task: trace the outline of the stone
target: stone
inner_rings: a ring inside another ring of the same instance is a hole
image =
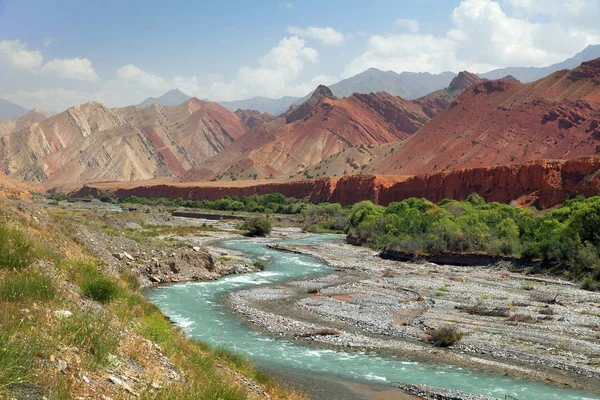
[[[125,253],[124,251],[123,256],[126,258],[131,261],[133,261],[136,259],[133,256],[126,252]]]
[[[62,319],[71,317],[73,313],[71,311],[67,310],[57,310],[53,312],[55,313],[54,314],[57,318]]]
[[[202,249],[198,246],[194,246],[192,247],[193,251],[198,252]]]
[[[56,366],[59,372],[63,372],[67,370],[68,368],[68,363],[65,361],[61,359],[60,359],[56,361]]]
[[[113,256],[113,257],[120,261],[121,260],[125,257],[123,253],[115,253],[111,255]]]

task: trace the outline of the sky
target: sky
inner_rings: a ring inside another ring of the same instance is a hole
[[[600,0],[270,0],[250,1],[242,0],[196,1],[114,0],[92,1],[70,0],[0,0],[0,98],[27,107],[56,112],[84,102],[97,101],[112,107],[136,104],[151,96],[157,97],[174,88],[196,97],[216,101],[241,99],[259,96],[278,98],[285,96],[304,96],[319,84],[331,84],[372,67],[384,70],[439,73],[445,71],[485,72],[499,67],[520,66],[545,66],[569,58],[591,44],[600,44]]]

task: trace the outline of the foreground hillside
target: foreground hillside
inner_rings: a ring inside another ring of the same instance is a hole
[[[188,340],[182,331],[172,325],[161,312],[141,295],[140,284],[148,285],[143,262],[153,263],[147,255],[160,258],[162,253],[173,253],[172,264],[178,268],[177,274],[172,267],[155,266],[155,275],[186,279],[186,270],[210,279],[229,272],[202,248],[193,249],[160,239],[155,233],[185,235],[209,228],[169,225],[169,221],[146,216],[143,221],[132,215],[125,219],[107,208],[85,211],[2,201],[0,211],[11,218],[0,223],[0,354],[0,398],[35,399],[161,398],[184,399],[250,399],[279,398],[298,399],[302,397],[282,390],[243,359],[224,350],[212,350],[205,344]],[[139,224],[151,221],[165,225],[142,228]],[[138,230],[127,230],[126,225],[139,226]]]
[[[392,153],[372,164],[369,173],[411,175],[464,168],[487,167],[504,164],[519,163],[539,159],[570,159],[578,157],[596,155],[600,150],[600,59],[584,63],[576,69],[559,71],[546,78],[528,84],[506,81],[493,81],[483,82],[466,91],[448,108],[441,113],[409,140],[397,145]]]
[[[443,101],[426,102],[408,101],[384,92],[367,94],[355,94],[346,98],[336,98],[326,86],[320,86],[307,101],[299,105],[294,105],[283,115],[266,124],[259,125],[247,132],[222,152],[183,175],[182,181],[217,180],[234,180],[276,178],[288,178],[321,161],[345,149],[352,147],[382,144],[403,140],[424,126],[438,111],[449,104]]]

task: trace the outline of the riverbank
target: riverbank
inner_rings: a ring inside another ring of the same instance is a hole
[[[273,334],[306,340],[333,347],[376,350],[421,359],[458,365],[569,387],[599,391],[600,368],[597,360],[600,356],[599,332],[600,320],[600,294],[584,291],[569,282],[545,277],[527,276],[495,268],[441,266],[429,263],[419,264],[383,260],[370,250],[342,244],[321,243],[317,245],[288,247],[287,251],[300,252],[324,260],[337,271],[333,274],[315,279],[289,282],[272,287],[259,287],[230,294],[229,303],[235,311],[242,314],[252,323]],[[428,341],[430,330],[449,324],[455,325],[466,334],[460,342],[448,349],[434,348]]]

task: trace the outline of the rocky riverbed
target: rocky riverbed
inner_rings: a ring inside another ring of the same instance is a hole
[[[335,269],[335,273],[322,277],[257,288],[231,293],[228,302],[235,311],[244,315],[250,322],[271,333],[319,343],[323,345],[375,350],[466,366],[578,388],[600,391],[600,294],[584,291],[568,281],[542,276],[533,276],[510,272],[500,266],[470,267],[443,266],[430,263],[407,263],[384,260],[371,250],[343,244],[322,243],[317,245],[288,247],[279,249],[313,255],[325,261]],[[449,348],[434,347],[429,341],[432,330],[444,326],[454,326],[464,334],[463,339]]]

